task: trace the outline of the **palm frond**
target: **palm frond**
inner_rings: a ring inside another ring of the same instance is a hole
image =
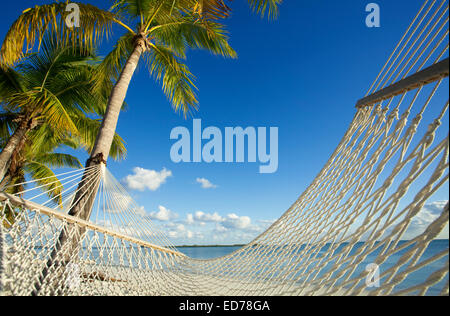
[[[61,183],[56,176],[52,170],[44,164],[37,161],[30,161],[24,166],[23,170],[30,174],[31,177],[35,180],[37,185],[43,187],[43,189],[56,205],[62,206],[62,201],[61,192],[63,191],[63,187]]]
[[[227,3],[231,3],[232,0],[225,1],[223,0],[196,0],[197,4],[194,8],[194,12],[199,14],[202,18],[210,21],[214,20],[223,19],[229,17],[231,13],[231,9]],[[249,4],[253,11],[259,14],[263,17],[267,15],[268,19],[274,19],[278,17],[279,11],[279,7],[283,0],[248,0]]]
[[[237,54],[228,42],[229,40],[228,33],[223,25],[219,23],[207,21],[198,22],[191,15],[176,22],[157,26],[150,30],[150,35],[155,37],[159,41],[174,50],[179,54],[183,52],[187,47],[195,49],[204,49],[221,56],[231,58],[236,58]]]
[[[5,68],[0,67],[0,102],[3,102],[5,98],[14,93],[24,91],[22,82],[20,74],[16,70],[9,67]]]
[[[61,168],[65,167],[76,168],[83,168],[83,166],[77,158],[69,154],[61,153],[57,153],[51,152],[53,153],[42,153],[38,154],[34,157],[34,161],[38,162],[47,166],[51,168]]]
[[[8,175],[4,177],[10,181],[7,181],[5,189],[4,189],[6,193],[12,194],[16,194],[21,195],[19,194],[25,190],[23,183],[25,183],[26,182],[24,170],[20,168],[21,169],[18,169],[16,174],[12,176]]]
[[[74,46],[70,45],[66,46],[61,43],[56,36],[46,35],[42,41],[41,47],[39,53],[30,54],[20,60],[16,67],[17,71],[30,82],[30,87],[39,86],[46,86],[48,78],[50,79],[60,72],[69,69],[79,68],[81,66],[86,66],[92,63],[95,63],[96,57],[94,49],[83,48],[78,45]]]
[[[185,117],[191,114],[193,110],[198,110],[198,102],[197,97],[194,91],[197,89],[194,83],[194,77],[185,64],[181,61],[179,56],[173,51],[163,45],[151,44],[151,49],[145,56],[150,73],[157,81],[162,83],[162,87],[164,92],[170,101],[173,107],[176,112],[182,112]]]
[[[35,48],[39,51],[42,42],[46,33],[57,34],[57,38],[66,46],[71,45],[74,47],[78,46],[82,48],[90,49],[99,42],[101,38],[108,35],[115,18],[115,14],[100,9],[94,6],[88,4],[76,3],[80,9],[80,27],[69,28],[65,23],[66,11],[66,3],[56,2],[51,4],[39,5],[25,10],[13,24],[7,33],[0,51],[0,65],[3,67],[12,65],[30,51]]]
[[[223,0],[197,0],[197,2],[193,9],[194,13],[198,14],[203,18],[209,20],[214,20],[227,18],[230,15],[231,9]]]
[[[24,155],[31,158],[40,153],[45,153],[52,152],[59,147],[67,144],[70,148],[76,149],[81,146],[77,143],[72,144],[73,140],[70,140],[74,137],[67,133],[67,131],[63,131],[54,128],[46,122],[44,122],[30,132],[29,131],[27,146],[27,153]]]
[[[274,19],[278,17],[279,11],[279,4],[280,6],[283,0],[248,0],[250,5],[253,10],[259,14],[264,17],[266,15],[267,15],[269,19]]]
[[[5,141],[9,138],[11,134],[16,128],[17,124],[16,119],[17,121],[18,116],[16,113],[8,112],[2,112],[4,111],[0,112],[0,141]],[[3,148],[3,144],[0,144],[0,147]]]
[[[130,55],[133,49],[134,41],[134,34],[127,33],[119,38],[111,51],[108,55],[104,57],[100,64],[94,73],[94,77],[95,87],[97,89],[104,90],[101,86],[106,82],[116,81],[118,79],[124,65],[126,61]]]
[[[127,16],[131,18],[139,19],[138,23],[145,24],[145,25],[152,22],[154,17],[158,20],[165,17],[167,18],[171,15],[175,15],[180,16],[182,11],[186,11],[193,8],[197,2],[196,0],[116,0],[110,10],[121,17]]]

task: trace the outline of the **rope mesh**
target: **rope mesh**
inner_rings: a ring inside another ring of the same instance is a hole
[[[239,250],[221,258],[202,260],[190,258],[179,252],[165,235],[142,211],[126,191],[103,165],[66,173],[57,177],[64,186],[59,199],[48,198],[39,186],[28,183],[27,189],[15,195],[0,193],[1,220],[0,251],[1,290],[8,295],[324,295],[448,295],[448,247],[433,255],[428,252],[430,244],[448,228],[449,201],[442,202],[442,211],[421,231],[411,236],[411,226],[418,221],[422,210],[438,191],[448,187],[449,148],[448,129],[448,79],[444,76],[438,80],[379,102],[372,106],[360,107],[339,145],[314,181],[291,207],[264,233]],[[448,6],[445,1],[426,1],[373,84],[368,94],[379,90],[448,56]],[[98,187],[95,200],[90,223],[68,216],[82,174],[90,175],[86,186]],[[57,247],[62,232],[76,243],[75,247]],[[367,281],[375,280],[372,276],[379,276],[379,284],[373,286]]]

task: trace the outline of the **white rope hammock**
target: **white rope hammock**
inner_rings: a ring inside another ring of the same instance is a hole
[[[7,295],[322,295],[448,295],[448,247],[432,255],[426,255],[427,248],[449,224],[449,206],[447,202],[441,213],[418,235],[407,238],[410,226],[437,191],[448,186],[449,148],[448,127],[441,124],[448,120],[448,59],[446,69],[425,80],[415,82],[371,103],[365,103],[375,92],[405,85],[413,74],[429,73],[430,68],[448,58],[448,4],[444,1],[426,1],[391,55],[366,95],[359,104],[354,118],[342,140],[314,181],[291,207],[265,232],[243,248],[224,257],[208,260],[192,259],[179,252],[165,235],[142,211],[122,186],[103,165],[67,172],[57,176],[62,189],[56,197],[48,198],[46,191],[35,182],[22,183],[24,190],[14,195],[7,193],[9,188],[0,193],[0,285],[0,293]],[[84,185],[95,198],[90,222],[67,215],[74,200],[83,174],[87,177]],[[369,288],[366,282],[374,271],[366,269],[368,260],[379,267],[380,285]],[[63,231],[72,241],[57,248]],[[426,271],[426,276],[415,280],[414,273]]]

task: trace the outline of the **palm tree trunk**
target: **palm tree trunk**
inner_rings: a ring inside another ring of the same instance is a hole
[[[31,121],[22,120],[19,124],[15,131],[8,141],[4,148],[0,154],[0,181],[3,180],[8,170],[14,152],[18,145],[22,142],[26,135],[32,128]]]
[[[139,39],[136,44],[123,69],[120,76],[113,89],[110,96],[102,123],[98,133],[97,138],[90,157],[87,161],[85,166],[86,168],[105,163],[108,157],[115,133],[120,112],[125,99],[128,88],[141,56],[145,49],[145,43],[143,39]],[[46,265],[34,287],[32,295],[38,295],[47,276],[51,272],[56,271],[64,278],[64,268],[69,262],[73,255],[79,248],[85,230],[67,223],[62,231]],[[84,185],[92,180],[92,176],[85,171],[74,198],[75,203],[71,205],[69,214],[85,220],[89,220],[100,181],[93,181],[94,185],[88,186]],[[60,294],[61,289],[56,288],[52,290],[52,294]]]
[[[135,71],[141,56],[145,49],[143,45],[139,43],[137,43],[132,53],[128,59],[116,84],[112,91],[102,123],[97,136],[96,142],[92,151],[91,156],[92,158],[100,153],[102,153],[105,160],[107,160],[111,146],[115,133],[119,115],[125,99],[130,82]]]
[[[90,157],[86,163],[86,168],[91,167],[96,164],[105,163],[108,157],[116,130],[119,115],[125,99],[130,82],[139,62],[141,56],[144,51],[145,47],[139,40],[127,61],[118,80],[111,93],[103,120],[97,135],[96,141]],[[84,203],[77,203],[77,205],[72,205],[69,214],[85,220],[89,220],[91,212],[92,204],[94,202],[95,196],[91,199],[92,202]],[[84,195],[82,187],[83,181],[80,184],[78,192],[80,196]],[[76,197],[73,201],[77,201]],[[86,205],[83,207],[80,205]]]
[[[6,174],[2,180],[1,179],[0,186],[0,191],[2,191],[6,185],[7,185],[11,178],[9,174]]]

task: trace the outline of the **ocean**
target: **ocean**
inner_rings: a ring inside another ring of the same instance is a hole
[[[449,244],[449,240],[434,240],[428,247],[419,262],[421,262],[430,258],[444,251],[447,251],[447,255],[423,268],[408,275],[406,279],[395,288],[395,291],[409,288],[414,285],[422,283],[435,271],[442,268],[447,264],[449,259],[448,254]],[[191,258],[204,259],[209,259],[221,257],[240,249],[240,246],[215,246],[211,247],[181,247],[177,249]],[[379,267],[380,274],[387,270],[396,264],[403,254],[410,249],[407,248],[391,256],[390,256],[388,260]],[[380,251],[376,251],[371,254],[360,264],[353,274],[353,276],[362,272],[368,264],[372,264]],[[429,289],[427,295],[432,296],[439,295],[445,285],[449,280],[448,274],[445,279],[440,282]],[[364,243],[358,243],[351,252],[355,252]],[[326,252],[328,247],[327,245],[321,249],[321,252]],[[381,278],[380,283],[381,285],[385,279]],[[405,242],[400,241],[399,245]],[[302,247],[298,249],[301,251]]]
[[[434,240],[429,246],[424,253],[419,263],[444,252],[447,253],[442,258],[424,267],[419,270],[409,274],[407,278],[401,283],[395,287],[395,292],[400,290],[409,288],[417,284],[420,284],[427,280],[430,275],[434,272],[445,267],[448,263],[449,258],[448,254],[449,244],[449,240]],[[183,253],[192,258],[199,259],[210,259],[222,257],[240,249],[242,246],[194,246],[190,247],[179,247],[178,250]],[[95,247],[90,252],[86,252],[87,259],[96,260],[101,257],[106,260],[111,264],[117,266],[122,265],[116,256],[109,258],[106,253]],[[399,261],[398,260],[410,249],[406,248],[405,249],[393,255],[379,267],[380,276]],[[365,260],[360,263],[352,274],[352,277],[359,275],[369,264],[373,263],[378,255],[380,250],[378,250],[367,256]],[[430,288],[427,293],[428,296],[436,296],[440,294],[444,286],[448,284],[449,278],[448,274],[444,279]],[[316,276],[319,277],[333,264],[333,261]],[[358,248],[364,243],[360,243],[355,245],[350,255],[358,250]],[[329,245],[325,245],[319,252],[326,253],[328,249]],[[381,277],[380,284],[383,284],[386,278]],[[42,251],[42,248],[35,248],[36,252]],[[308,269],[302,276],[308,276]],[[266,277],[262,275],[265,271],[261,271],[260,277]],[[302,251],[303,247],[299,247],[298,252]],[[137,264],[132,257],[133,264]],[[406,243],[401,241],[399,245]],[[346,247],[344,244],[339,247]]]

